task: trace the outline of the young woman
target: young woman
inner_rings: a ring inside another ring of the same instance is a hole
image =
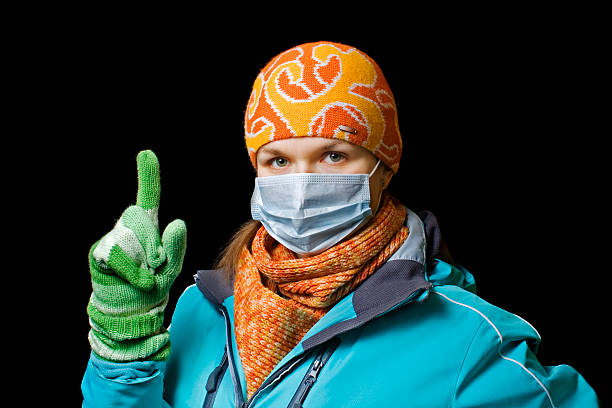
[[[138,154],[139,189],[136,204],[125,211],[114,228],[91,248],[90,261],[93,291],[89,304],[91,357],[82,384],[85,407],[178,407],[377,407],[381,406],[422,407],[597,407],[596,394],[581,375],[569,366],[543,367],[536,358],[539,335],[527,322],[478,298],[472,274],[453,262],[441,238],[435,217],[430,212],[414,213],[385,191],[392,177],[398,170],[402,147],[394,98],[378,65],[363,52],[343,44],[322,42],[303,44],[283,52],[270,61],[256,79],[245,114],[245,139],[250,159],[257,172],[251,204],[252,220],[244,224],[223,252],[216,270],[197,272],[194,285],[187,288],[177,303],[169,331],[162,327],[169,288],[180,271],[186,247],[186,226],[180,219],[169,224],[160,237],[157,221],[160,188],[159,163],[151,150]]]

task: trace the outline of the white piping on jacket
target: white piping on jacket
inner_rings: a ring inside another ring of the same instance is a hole
[[[537,335],[539,340],[541,341],[541,337],[539,333],[535,328],[534,326],[530,324],[527,320],[523,319],[521,316],[514,314],[517,317],[530,326],[534,331]]]
[[[474,311],[484,318],[494,329],[497,333],[500,339],[500,343],[497,351],[501,358],[513,362],[519,366],[536,380],[538,384],[542,387],[546,394],[549,400],[552,407],[555,408],[553,401],[548,389],[544,385],[535,375],[535,374],[525,367],[524,365],[517,361],[503,355],[500,350],[503,343],[503,338],[500,332],[497,327],[493,324],[491,320],[481,312],[475,308],[471,306],[464,304],[454,300],[443,294],[433,290],[431,292],[445,298],[451,302],[456,304],[470,309]]]

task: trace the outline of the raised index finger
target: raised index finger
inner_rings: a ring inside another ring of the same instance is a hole
[[[146,210],[156,222],[160,199],[160,169],[159,162],[153,151],[149,150],[140,151],[137,157],[138,185],[138,189],[136,205]]]

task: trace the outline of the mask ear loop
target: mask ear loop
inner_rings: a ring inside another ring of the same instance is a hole
[[[369,178],[373,177],[372,176],[376,171],[378,167],[381,162],[381,161],[379,158],[375,166],[371,172],[369,174]]]

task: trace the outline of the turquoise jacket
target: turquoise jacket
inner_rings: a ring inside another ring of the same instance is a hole
[[[416,214],[408,210],[407,223],[411,234],[390,260],[336,305],[310,329],[298,345],[284,357],[250,399],[246,399],[246,382],[234,335],[233,286],[224,281],[219,271],[198,271],[194,285],[187,288],[178,301],[170,326],[172,353],[168,362],[109,363],[92,354],[82,382],[83,407],[306,407],[575,407],[586,408],[599,406],[595,392],[580,374],[570,366],[541,366],[536,357],[540,336],[528,322],[483,300],[476,295],[474,277],[460,265],[454,265],[442,241],[435,216],[428,212]]]

